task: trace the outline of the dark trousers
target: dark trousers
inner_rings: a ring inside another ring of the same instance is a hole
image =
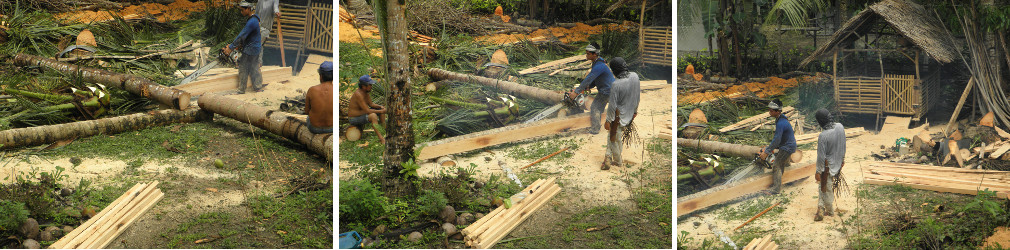
[[[262,89],[262,78],[260,64],[258,55],[251,55],[243,54],[239,59],[239,76],[238,89],[240,93],[245,93],[247,79],[251,82],[254,91],[258,91]]]
[[[773,193],[777,194],[781,192],[782,184],[782,176],[785,168],[791,165],[789,156],[792,154],[783,150],[779,150],[779,152],[775,154],[775,159],[772,165],[772,174],[773,179],[772,190]]]

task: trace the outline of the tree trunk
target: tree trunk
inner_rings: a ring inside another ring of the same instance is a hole
[[[538,0],[530,0],[528,1],[529,7],[529,18],[532,20],[540,20],[536,17],[538,17]]]
[[[405,18],[405,6],[403,0],[397,1],[379,0],[374,4],[383,9],[381,14],[377,13],[376,17],[379,21],[386,65],[386,69],[389,86],[389,91],[386,97],[387,119],[385,126],[386,134],[386,149],[383,156],[384,170],[384,186],[388,188],[392,187],[394,192],[399,191],[407,191],[412,192],[413,188],[409,185],[404,185],[400,180],[402,165],[414,158],[414,136],[412,126],[411,103],[411,75],[409,61],[409,51],[407,45],[408,24]]]
[[[67,63],[60,62],[52,59],[23,54],[17,54],[12,57],[14,63],[20,65],[42,66],[73,75],[80,75],[84,81],[99,83],[122,89],[134,94],[150,99],[179,110],[184,110],[189,107],[190,97],[189,93],[158,84],[145,78],[129,74],[124,74],[98,69],[79,66]]]
[[[257,105],[226,97],[210,93],[206,93],[199,98],[198,102],[199,108],[242,122],[247,123],[307,146],[312,151],[324,156],[328,161],[332,161],[332,134],[315,134],[310,132],[304,122],[294,118]]]
[[[730,14],[730,27],[732,27],[732,40],[733,44],[732,49],[734,53],[736,66],[733,75],[738,77],[743,76],[744,69],[742,63],[742,59],[741,50],[742,48],[740,40],[741,27],[735,18],[731,17],[736,14],[738,5],[734,4],[731,8],[732,12]]]
[[[141,113],[115,117],[53,125],[23,128],[0,131],[0,149],[6,149],[18,147],[41,145],[74,138],[81,138],[101,134],[113,134],[159,126],[174,123],[189,123],[212,119],[213,114],[194,108],[182,111],[174,110],[163,110],[146,113]]]
[[[729,47],[729,37],[727,33],[726,25],[724,21],[724,17],[726,13],[727,9],[727,5],[726,0],[719,0],[719,10],[717,13],[717,18],[719,25],[719,27],[717,31],[719,51],[719,58],[722,74],[726,76],[730,76]]]
[[[756,156],[762,147],[719,142],[715,141],[696,140],[681,138],[677,138],[677,145],[680,147],[685,147],[698,148],[707,153],[722,153],[731,156],[750,158]],[[790,156],[791,162],[795,163],[802,160],[802,150],[798,150]]]
[[[483,85],[497,88],[509,94],[525,98],[533,99],[548,104],[555,104],[563,101],[563,94],[557,92],[520,84],[512,82],[483,77],[452,72],[436,68],[429,68],[428,75],[434,78],[441,79],[447,79],[471,83],[475,83]]]

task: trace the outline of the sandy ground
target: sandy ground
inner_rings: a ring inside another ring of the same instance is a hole
[[[557,176],[559,183],[564,183],[562,192],[558,197],[566,201],[578,201],[569,203],[587,207],[603,205],[630,205],[622,202],[631,198],[631,188],[621,180],[625,175],[638,171],[646,157],[644,143],[625,148],[623,153],[627,168],[610,168],[610,170],[599,170],[605,154],[606,138],[605,132],[594,135],[584,132],[578,132],[555,139],[572,139],[583,142],[566,164],[560,164],[550,161],[546,161],[528,169],[539,168],[549,176]],[[648,90],[642,93],[638,116],[635,121],[640,137],[644,140],[656,137],[664,123],[672,117],[670,109],[672,85],[660,89]],[[457,166],[468,166],[473,162],[479,172],[475,178],[486,180],[491,173],[501,175],[505,172],[499,167],[498,160],[503,160],[507,166],[517,173],[518,169],[532,162],[528,160],[517,160],[509,158],[502,149],[494,151],[482,151],[470,157],[456,159]],[[418,173],[422,176],[432,176],[443,168],[433,162],[422,163]],[[340,179],[346,179],[353,175],[348,169],[351,165],[345,161],[340,161]],[[520,180],[525,184],[531,183],[536,180]],[[519,144],[517,147],[526,147],[533,143]],[[484,157],[491,157],[492,161],[486,161]],[[567,164],[575,167],[566,168]],[[636,182],[632,187],[639,187]]]
[[[759,217],[744,227],[754,227],[768,230],[776,237],[790,240],[777,243],[784,249],[800,249],[814,246],[818,249],[843,249],[848,245],[847,236],[842,230],[844,220],[849,220],[854,216],[852,212],[857,205],[855,196],[851,192],[835,198],[836,216],[826,217],[820,222],[814,222],[813,217],[817,210],[817,183],[810,177],[783,187],[783,192],[791,201],[784,206],[785,211],[772,217]],[[846,166],[841,170],[851,190],[855,190],[856,185],[863,182],[860,167],[866,162],[873,160],[870,154],[881,151],[881,146],[893,146],[897,138],[902,137],[909,138],[927,127],[908,128],[908,118],[903,119],[887,119],[882,125],[880,133],[869,132],[865,134],[847,139]],[[681,218],[677,222],[677,232],[685,231],[698,242],[704,239],[715,239],[716,237],[707,225],[711,223],[724,233],[742,224],[746,219],[728,221],[720,218],[718,214],[723,209],[735,209],[744,203],[739,202],[705,213],[696,214]],[[804,163],[791,164],[795,167],[812,163],[816,157],[816,148],[804,152]],[[929,127],[929,131],[939,131],[942,126]],[[735,242],[739,246],[744,246],[748,242]],[[701,223],[697,228],[694,223]],[[729,237],[734,233],[728,232]]]

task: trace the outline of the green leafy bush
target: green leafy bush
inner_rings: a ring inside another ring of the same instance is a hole
[[[12,230],[19,227],[28,217],[29,211],[25,207],[23,203],[5,200],[0,200],[0,231]]]
[[[436,215],[448,204],[448,200],[442,192],[435,191],[429,190],[423,190],[422,195],[419,196],[417,200],[421,210],[419,211],[424,215]]]
[[[366,180],[353,180],[349,181],[340,181],[339,212],[340,218],[345,218],[351,221],[357,221],[370,220],[386,213],[389,206],[388,198],[384,196],[382,191],[378,189],[370,182]]]

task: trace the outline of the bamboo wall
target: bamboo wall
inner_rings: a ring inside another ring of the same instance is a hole
[[[642,46],[642,60],[644,63],[657,65],[672,66],[673,57],[672,34],[672,26],[656,26],[652,27],[645,27],[643,34],[640,38]]]
[[[310,50],[325,53],[332,53],[333,49],[332,45],[333,41],[333,12],[331,4],[317,3],[311,3],[311,7],[281,3],[280,6],[282,14],[280,19],[276,20],[269,39],[265,44],[266,47],[279,48],[279,37],[277,34],[277,22],[280,22],[286,50],[297,50],[304,46],[306,50]]]

